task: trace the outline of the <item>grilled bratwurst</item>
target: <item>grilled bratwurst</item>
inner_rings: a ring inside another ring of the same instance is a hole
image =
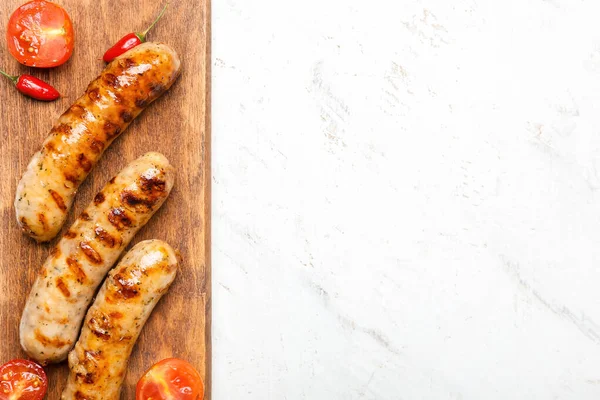
[[[125,53],[109,64],[97,79],[89,85],[85,94],[80,98],[60,117],[43,144],[42,149],[33,156],[17,187],[15,202],[17,220],[24,232],[40,242],[49,241],[57,235],[65,221],[79,186],[99,160],[105,150],[148,105],[168,90],[180,73],[180,61],[176,52],[164,44],[145,43]]]
[[[170,286],[176,276],[178,264],[176,254],[168,244],[159,240],[150,240],[138,243],[110,273],[87,314],[78,342],[68,356],[70,373],[67,385],[62,395],[61,400],[119,400],[121,385],[125,377],[129,357],[142,328],[157,303]]]
[[[168,196],[174,184],[175,171],[164,156],[158,153],[147,153],[130,164],[108,183],[65,234],[45,262],[33,286],[24,309],[20,326],[20,338],[23,349],[36,361],[45,364],[64,360],[76,341],[83,318],[97,288],[135,234],[160,207]]]

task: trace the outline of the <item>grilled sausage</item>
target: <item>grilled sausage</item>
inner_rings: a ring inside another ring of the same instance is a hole
[[[170,286],[176,276],[178,264],[176,254],[168,244],[159,240],[149,240],[137,244],[110,273],[86,316],[79,340],[68,356],[70,371],[67,385],[62,394],[61,400],[119,400],[121,385],[124,379],[130,354],[143,326],[157,303]]]
[[[130,164],[108,183],[65,234],[45,262],[31,290],[21,319],[20,330],[21,345],[30,357],[43,364],[63,361],[75,343],[86,311],[97,288],[135,234],[161,206],[171,191],[174,181],[174,169],[163,155],[156,153],[147,153]]]
[[[60,117],[43,144],[42,149],[33,156],[17,187],[15,205],[17,221],[24,232],[40,242],[49,241],[57,235],[64,223],[78,188],[101,157],[104,151],[148,105],[168,90],[174,82],[180,72],[180,60],[174,50],[163,44],[145,43],[125,53],[109,64],[97,79],[89,85],[85,94],[80,98]]]

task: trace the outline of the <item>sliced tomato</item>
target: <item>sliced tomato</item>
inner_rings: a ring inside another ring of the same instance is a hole
[[[0,400],[42,400],[46,394],[48,382],[45,372],[41,366],[32,361],[17,359],[0,366]]]
[[[170,358],[161,361],[148,370],[138,383],[136,390],[136,400],[202,400],[204,396],[204,387],[200,375],[192,365],[186,361],[174,358]]]
[[[19,7],[11,16],[8,24],[7,33],[8,48],[11,54],[21,63],[28,66],[44,68],[54,67],[64,63],[72,56],[74,44],[74,34],[72,22],[66,11],[57,4],[43,0],[33,0]]]

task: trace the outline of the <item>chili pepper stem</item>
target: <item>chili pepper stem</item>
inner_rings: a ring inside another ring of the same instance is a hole
[[[140,33],[136,33],[136,35],[140,40],[140,41],[144,42],[146,41],[146,37],[148,33],[156,24],[162,17],[166,11],[169,5],[168,1],[167,3],[163,8],[158,16],[150,26],[144,31]]]
[[[0,69],[0,74],[6,77],[11,80],[14,84],[17,84],[18,82],[18,77],[16,76],[10,75],[5,72],[4,71]]]

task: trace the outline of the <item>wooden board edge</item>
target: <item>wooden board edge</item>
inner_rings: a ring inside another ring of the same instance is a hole
[[[205,64],[206,68],[204,72],[206,85],[205,92],[206,99],[205,106],[205,122],[206,158],[204,166],[204,173],[206,184],[206,190],[204,202],[205,206],[205,242],[206,278],[207,282],[206,287],[207,298],[206,311],[206,330],[205,334],[206,348],[206,387],[205,400],[212,400],[212,251],[211,247],[212,241],[212,109],[211,105],[212,83],[212,0],[206,0],[206,41]]]

